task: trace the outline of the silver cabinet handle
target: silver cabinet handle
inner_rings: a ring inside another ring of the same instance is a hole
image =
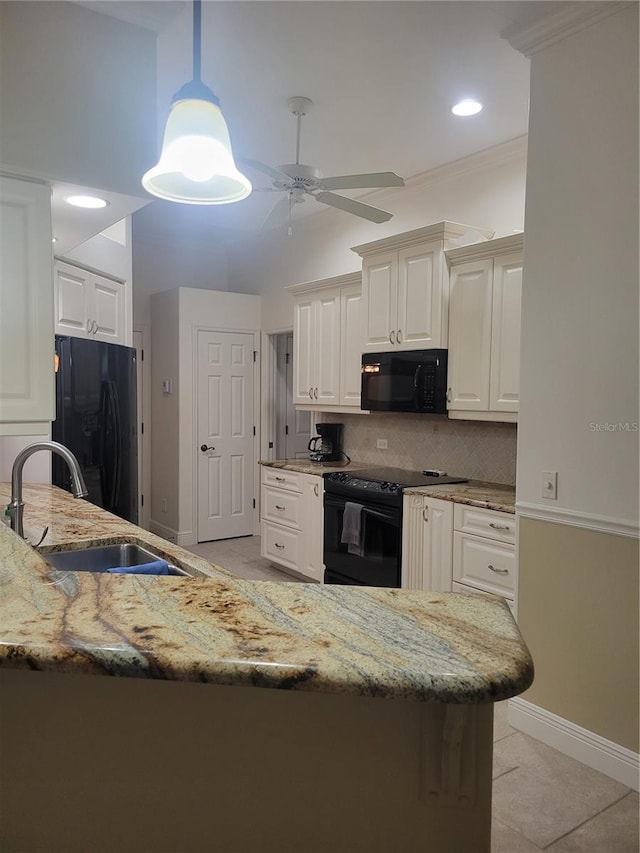
[[[389,340],[392,345],[395,345],[395,332],[393,329],[389,334]]]
[[[285,509],[285,507],[280,505],[275,505],[275,509],[280,511],[284,511]]]
[[[507,531],[511,529],[509,525],[499,524],[491,522],[490,521],[489,526],[492,528],[496,530],[507,530]]]
[[[313,399],[313,390],[314,389],[310,388],[308,394],[309,398],[312,399]]]
[[[318,399],[318,390],[317,386],[314,390],[314,398],[317,399]]]
[[[447,390],[447,398],[446,396],[447,402],[451,402],[452,400],[452,389],[449,387]]]
[[[275,480],[279,482],[286,482],[286,478],[285,477],[275,476]]]
[[[397,331],[396,339],[398,344],[401,344],[402,342],[402,331],[400,330]]]
[[[495,568],[493,565],[489,564],[488,567],[492,572],[499,574],[508,574],[510,570],[506,569]]]
[[[315,496],[318,496],[319,494],[318,484],[314,484],[314,492]]]
[[[95,330],[94,328],[95,322],[92,318],[88,320],[87,329],[87,333],[90,334],[94,334]]]
[[[428,507],[424,507],[422,512],[423,518],[424,521],[428,523],[429,519]]]
[[[284,549],[285,547],[285,546],[278,543],[274,543],[276,548],[280,549]]]

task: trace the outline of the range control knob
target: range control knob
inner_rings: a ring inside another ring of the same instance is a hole
[[[389,484],[389,491],[392,492],[398,492],[399,488],[398,484],[394,483],[390,483],[392,484]]]
[[[390,485],[388,482],[382,482],[380,487],[381,489],[381,490],[385,491],[389,489]]]

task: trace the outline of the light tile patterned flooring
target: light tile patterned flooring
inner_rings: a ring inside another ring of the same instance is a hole
[[[497,704],[495,709],[492,853],[538,853],[543,850],[549,853],[639,853],[639,800],[638,793],[514,729],[507,723],[507,702]],[[256,581],[300,582],[298,578],[281,572],[260,556],[260,537],[245,537],[201,544],[187,549],[245,579]]]

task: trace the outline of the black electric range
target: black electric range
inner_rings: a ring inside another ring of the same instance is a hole
[[[348,473],[343,471],[324,474],[324,535],[323,556],[325,567],[324,583],[387,587],[401,587],[402,520],[403,492],[406,488],[468,482],[468,478],[450,476],[436,469],[426,469],[426,473],[395,468],[371,468]]]

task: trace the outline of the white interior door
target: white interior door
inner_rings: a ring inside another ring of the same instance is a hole
[[[243,333],[198,331],[197,465],[198,477],[198,542],[250,535],[254,529],[254,496],[253,335]]]

